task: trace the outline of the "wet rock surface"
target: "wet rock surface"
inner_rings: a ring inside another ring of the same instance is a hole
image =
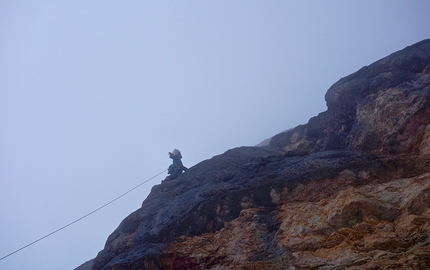
[[[307,124],[274,136],[268,147],[239,147],[199,163],[174,180],[155,185],[140,209],[129,215],[109,237],[104,248],[94,260],[93,269],[430,269],[430,46],[430,40],[426,40],[395,53],[340,80],[329,89],[326,95],[328,110],[309,120]]]

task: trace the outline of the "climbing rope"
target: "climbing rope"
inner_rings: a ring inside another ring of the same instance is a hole
[[[129,193],[149,181],[167,171],[168,170],[165,170],[161,172],[144,181],[126,192],[105,204],[98,208],[66,225],[42,237],[18,249],[0,258],[0,261],[24,249],[48,237],[70,226],[87,217],[93,214],[109,205],[128,194]]]

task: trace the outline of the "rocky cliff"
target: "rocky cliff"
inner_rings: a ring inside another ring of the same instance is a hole
[[[326,93],[327,110],[302,125],[273,137],[268,147],[242,147],[233,149],[193,166],[177,179],[154,186],[140,209],[129,215],[109,237],[104,248],[94,260],[92,269],[339,269],[430,269],[430,40],[424,40],[367,66],[335,83]]]

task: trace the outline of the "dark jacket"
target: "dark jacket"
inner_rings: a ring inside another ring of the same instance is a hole
[[[183,165],[181,159],[182,158],[181,154],[175,155],[174,156],[171,152],[169,155],[169,157],[173,159],[173,164],[169,166],[168,171],[169,176],[168,177],[169,180],[172,180],[176,178],[180,175],[182,174],[182,172],[187,170],[188,169],[184,166]]]

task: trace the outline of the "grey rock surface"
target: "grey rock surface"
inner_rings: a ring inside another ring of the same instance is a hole
[[[271,146],[301,154],[338,149],[352,149],[368,151],[378,153],[420,153],[419,143],[430,120],[430,40],[425,40],[392,54],[341,79],[330,87],[325,96],[328,109],[317,116],[310,119],[308,123],[297,127],[290,131],[281,133],[273,137],[270,143]]]
[[[104,248],[94,260],[93,269],[164,269],[161,265],[172,265],[171,260],[177,260],[175,269],[201,269],[203,263],[164,251],[179,243],[177,239],[200,237],[222,231],[227,224],[239,219],[246,209],[258,209],[258,226],[266,225],[271,228],[258,244],[272,251],[271,264],[289,252],[273,244],[275,232],[281,227],[271,211],[279,210],[283,204],[300,200],[311,202],[320,201],[338,193],[337,185],[330,184],[331,179],[339,179],[342,173],[350,176],[343,188],[382,183],[391,179],[414,177],[429,172],[426,158],[430,153],[430,40],[424,40],[378,61],[338,81],[328,90],[325,98],[328,106],[328,110],[310,119],[308,123],[274,136],[270,142],[270,146],[260,147],[239,147],[204,161],[190,168],[177,179],[154,186],[140,208],[124,219],[119,226],[108,238]],[[363,222],[363,215],[367,214],[391,223],[403,213],[397,208],[363,200],[358,203],[349,203],[341,214],[330,216],[327,226],[322,233],[324,237],[337,230],[349,231],[341,226],[352,226]],[[318,181],[324,182],[315,193],[298,194],[310,181],[318,187]],[[264,253],[255,253],[255,260],[262,260]]]

